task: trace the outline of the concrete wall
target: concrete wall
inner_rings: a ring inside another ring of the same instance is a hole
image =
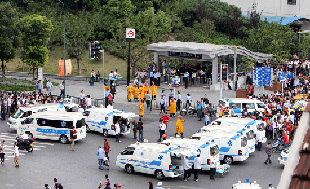
[[[287,0],[220,0],[220,1],[229,3],[229,4],[237,6],[237,7],[241,8],[242,14],[246,15],[251,8],[254,2],[257,3],[257,9],[259,12],[263,10],[262,15],[267,16],[276,16],[295,17],[293,16],[301,17],[305,17],[309,19],[310,19],[310,0],[296,0],[296,5],[291,5],[287,4]]]

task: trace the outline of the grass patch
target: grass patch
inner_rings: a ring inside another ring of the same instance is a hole
[[[77,76],[83,76],[90,77],[91,70],[99,71],[102,78],[102,57],[98,60],[92,60],[88,58],[88,50],[84,50],[81,56],[80,63],[82,73],[80,74],[77,73],[77,62],[75,58],[71,58],[72,68],[72,74],[70,75]],[[108,74],[113,70],[117,69],[124,79],[126,79],[127,65],[126,61],[115,56],[108,54],[110,53],[105,53],[104,57],[105,63],[104,67],[105,69],[105,77],[108,77]],[[58,74],[59,72],[59,61],[63,56],[63,46],[53,46],[50,52],[48,62],[43,68],[43,73]],[[23,72],[23,64],[20,58],[20,54],[17,53],[15,58],[10,61],[6,64],[9,71],[19,72]],[[31,69],[32,68],[25,64],[25,72],[29,72],[32,73]],[[66,60],[69,57],[66,53]]]
[[[35,90],[35,87],[33,82],[28,80],[16,79],[12,78],[9,78],[5,79],[1,79],[0,82],[0,90],[11,91],[31,91]]]

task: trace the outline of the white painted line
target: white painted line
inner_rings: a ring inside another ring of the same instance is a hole
[[[183,186],[178,186],[178,187],[190,189],[206,189],[204,188],[199,188],[195,187]],[[167,187],[166,185],[165,187]]]
[[[34,147],[41,148],[46,148],[46,146],[40,146],[34,145]]]
[[[38,144],[47,145],[54,146],[54,144],[50,143],[40,143]],[[33,143],[38,143],[36,142],[35,142]]]
[[[32,150],[37,151],[42,150],[38,148],[35,148]]]

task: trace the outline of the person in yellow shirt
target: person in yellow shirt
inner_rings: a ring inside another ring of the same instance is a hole
[[[144,94],[150,94],[150,86],[149,88],[148,83],[145,83],[144,90]]]
[[[219,113],[219,118],[221,118],[222,117],[224,113],[223,109],[221,109]]]
[[[137,102],[139,97],[139,89],[137,85],[135,86],[134,86],[132,90],[132,95],[133,93],[134,97],[135,102]]]
[[[143,118],[144,114],[144,100],[142,99],[140,100],[139,109],[139,117]]]
[[[176,102],[174,98],[172,96],[170,103],[170,117],[173,117],[171,116],[175,117],[176,107]]]
[[[156,100],[157,91],[157,87],[154,83],[153,81],[152,86],[152,100]]]
[[[185,122],[185,120],[181,120],[181,117],[183,116],[179,115],[178,118],[178,120],[176,122],[176,131],[175,136],[178,134],[182,135],[181,136],[182,139],[183,137],[183,124],[181,123]]]
[[[131,84],[130,82],[128,87],[127,85],[127,96],[128,102],[131,102],[131,97],[132,89]]]
[[[145,95],[144,91],[145,93],[143,85],[140,85],[139,91],[140,95],[140,100],[143,99],[143,101],[145,97],[144,93]]]

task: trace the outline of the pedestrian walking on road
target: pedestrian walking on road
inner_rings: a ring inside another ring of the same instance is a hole
[[[263,163],[267,164],[269,162],[270,165],[272,163],[270,157],[271,159],[272,147],[270,142],[268,142],[268,146],[265,147],[265,151],[267,155],[267,160]]]
[[[152,100],[156,100],[157,91],[157,87],[153,81],[152,84],[152,88],[151,86],[152,90]]]
[[[175,117],[176,109],[176,102],[174,98],[172,96],[170,103],[170,117],[173,117],[171,116]]]
[[[60,91],[60,97],[65,98],[64,84],[64,82],[63,82],[59,85]]]
[[[176,123],[176,131],[175,136],[178,134],[182,135],[181,136],[182,139],[183,137],[183,124],[181,123],[185,122],[185,120],[181,120],[182,116],[180,115],[179,114],[178,119]]]
[[[165,101],[164,96],[161,96],[160,103],[160,113],[164,113],[165,111]]]
[[[139,117],[143,118],[144,114],[144,100],[142,99],[140,100],[139,109]]]
[[[3,166],[5,159],[5,153],[6,149],[5,140],[3,140],[0,145],[0,155],[1,163]]]
[[[271,184],[269,184],[269,188],[267,189],[274,189],[273,185]]]
[[[258,142],[258,151],[262,151],[262,144],[264,135],[263,137],[261,132],[260,132],[256,134],[256,139]],[[258,130],[262,131],[264,129],[261,128]]]
[[[210,160],[210,180],[215,180],[214,175],[215,177],[216,169],[216,163],[215,152],[213,152],[211,157]]]
[[[182,97],[179,90],[178,93],[176,104],[176,111],[180,111],[181,105],[182,100],[181,99]]]
[[[136,120],[135,119],[132,123],[132,127],[134,135],[134,139],[137,139],[137,136],[136,136],[138,129],[138,124]]]
[[[196,158],[194,160],[194,181],[198,181],[198,176],[201,170],[201,167],[202,161],[200,157],[200,154],[198,154]]]
[[[54,178],[55,188],[56,189],[63,189],[63,186],[61,185],[62,184],[57,182],[57,178]]]
[[[188,161],[190,159],[188,158],[190,157],[186,156],[183,162],[184,174],[184,181],[190,180],[189,179],[191,175],[191,169],[190,171],[191,167],[191,166]]]
[[[128,102],[131,102],[131,98],[132,90],[131,83],[129,83],[129,85],[127,87],[127,98]]]
[[[111,186],[110,181],[108,177],[108,174],[105,175],[106,182],[99,186],[100,187],[104,187],[104,189],[111,189]]]
[[[120,142],[118,143],[122,142],[119,140],[120,132],[120,128],[119,121],[117,121],[115,125],[115,130],[116,138],[116,142]]]
[[[144,141],[143,134],[143,130],[144,126],[141,118],[139,118],[138,126],[139,134],[139,142],[143,142]]]
[[[159,126],[159,130],[160,138],[159,137],[158,142],[162,142],[161,141],[163,134],[167,133],[166,132],[166,124],[162,123],[164,122],[162,121]]]
[[[164,113],[166,114],[162,116],[161,120],[162,120],[165,125],[166,123],[166,128],[168,125],[168,123],[170,119],[168,115],[167,116],[167,112]]]
[[[101,147],[100,145],[98,148],[98,152],[97,150],[96,154],[98,157],[98,161],[100,171],[101,170],[103,170],[103,165],[104,155],[104,151]]]
[[[16,144],[16,141],[14,144],[14,153],[11,153],[14,155],[14,159],[15,167],[19,167],[19,150]]]
[[[107,139],[104,139],[104,146],[105,158],[106,156],[109,161],[109,153],[111,150],[111,146],[109,142],[108,143]]]
[[[70,131],[71,145],[72,151],[74,151],[74,141],[77,137],[77,131],[75,127],[71,130]]]

